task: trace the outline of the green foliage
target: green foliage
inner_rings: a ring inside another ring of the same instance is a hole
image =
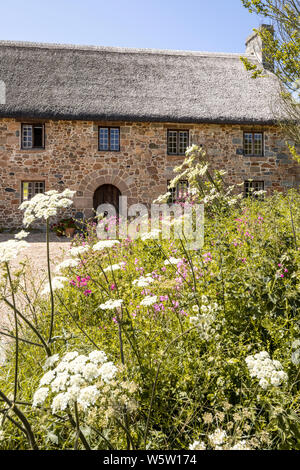
[[[300,9],[299,2],[295,0],[242,0],[243,5],[252,13],[259,14],[272,21],[274,28],[274,34],[269,30],[265,28],[260,28],[254,30],[262,40],[263,47],[263,51],[269,62],[274,65],[274,73],[279,79],[281,85],[280,98],[274,107],[274,117],[280,124],[288,138],[294,143],[290,144],[292,157],[299,163],[299,150],[295,148],[300,146],[300,134],[299,129],[300,113],[299,106],[300,90],[299,86],[300,68]],[[265,71],[259,66],[252,63],[246,58],[241,58],[246,69],[252,73],[252,78],[260,77],[265,75]]]
[[[100,402],[89,408],[87,413],[79,409],[80,428],[91,449],[143,449],[187,449],[195,440],[204,441],[207,448],[217,448],[208,437],[218,429],[227,432],[223,448],[228,449],[244,440],[251,449],[300,449],[299,421],[300,399],[299,363],[292,359],[294,341],[300,339],[299,306],[299,257],[300,198],[298,193],[291,191],[286,195],[276,194],[263,200],[249,198],[225,207],[224,191],[220,191],[221,205],[210,211],[205,223],[205,243],[202,249],[189,251],[181,240],[162,239],[124,240],[118,245],[101,251],[88,250],[81,255],[83,262],[75,268],[65,268],[64,275],[71,281],[62,289],[55,290],[55,311],[51,355],[75,350],[84,355],[99,348],[118,366],[120,375],[112,396],[108,390]],[[70,449],[83,446],[65,411],[53,414],[48,403],[33,409],[31,404],[44,372],[43,368],[47,355],[43,347],[20,341],[17,405],[28,418],[39,449]],[[282,384],[263,389],[256,378],[250,376],[245,358],[261,351],[267,351],[272,359],[280,361],[289,379]],[[29,445],[24,433],[12,420],[18,421],[12,409],[2,404],[0,449],[27,449]],[[26,311],[29,316],[34,314],[34,322],[41,335],[47,336],[51,307],[47,297],[39,295]],[[13,343],[8,349],[6,361],[1,368],[0,389],[10,398],[14,389],[15,357]],[[122,309],[109,310],[98,307],[109,299],[123,299]],[[200,310],[204,316],[210,310],[213,321],[205,326],[192,320]],[[22,324],[20,336],[28,341],[38,342],[34,331]],[[151,272],[152,283],[145,287],[138,287],[134,281]],[[146,295],[157,295],[154,305],[143,306],[142,301]],[[171,256],[183,260],[174,264],[164,264]],[[88,229],[89,244],[94,245],[93,228]],[[7,288],[3,283],[2,296],[7,297]],[[79,246],[86,242],[78,237],[75,243]],[[20,273],[15,282],[16,291],[21,280]],[[120,269],[105,269],[119,263]]]

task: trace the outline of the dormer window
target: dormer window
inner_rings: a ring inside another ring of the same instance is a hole
[[[42,124],[22,124],[22,149],[43,149],[44,147],[44,125]]]

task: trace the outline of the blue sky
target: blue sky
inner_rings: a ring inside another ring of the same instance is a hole
[[[245,40],[252,30],[262,22],[261,18],[249,13],[242,5],[241,0],[41,0],[14,0],[10,2],[1,2],[0,11],[1,26],[0,31],[0,40],[23,40],[30,41],[129,47],[229,52],[243,52]]]

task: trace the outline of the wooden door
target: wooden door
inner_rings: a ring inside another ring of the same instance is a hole
[[[116,214],[118,215],[119,211],[119,198],[121,194],[118,188],[110,184],[104,184],[97,189],[94,194],[93,205],[94,209],[97,210],[98,206],[102,204],[110,204],[114,206],[116,210]]]

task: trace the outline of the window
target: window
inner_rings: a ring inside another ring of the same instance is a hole
[[[263,156],[263,133],[261,132],[245,132],[244,135],[244,155],[259,156]]]
[[[21,195],[22,193],[22,201],[30,200],[34,196],[39,193],[44,193],[45,191],[45,182],[41,181],[30,181],[26,182],[22,182]]]
[[[22,149],[44,148],[44,125],[42,124],[22,124]]]
[[[107,127],[99,127],[99,150],[104,151],[120,151],[120,130],[119,128]]]
[[[179,199],[180,199],[186,195],[188,190],[188,181],[186,180],[180,180],[176,186],[176,187],[169,188],[170,180],[167,181],[168,190],[171,194],[168,201],[169,204],[174,203]]]
[[[247,197],[251,197],[253,192],[264,190],[264,181],[245,181],[244,184],[244,196]],[[254,194],[253,196],[257,198],[258,196]]]
[[[184,155],[186,150],[189,145],[189,131],[183,130],[168,130],[167,137],[167,142],[168,154],[171,155]]]

